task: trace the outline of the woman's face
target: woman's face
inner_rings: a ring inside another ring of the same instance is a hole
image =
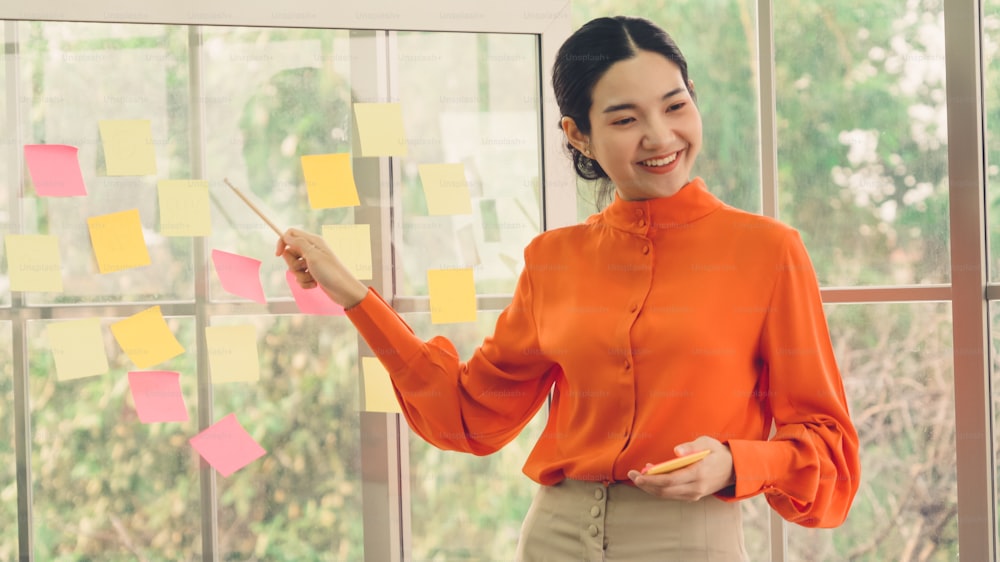
[[[658,53],[640,50],[636,56],[613,64],[594,86],[589,116],[592,130],[589,136],[577,132],[575,146],[583,152],[589,147],[590,157],[597,160],[616,187],[619,197],[626,200],[640,200],[673,195],[690,181],[692,168],[701,146],[702,138],[701,118],[677,65]],[[572,142],[575,137],[564,121],[564,128]],[[569,128],[576,129],[570,119]]]

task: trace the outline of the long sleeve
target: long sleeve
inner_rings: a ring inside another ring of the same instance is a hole
[[[388,371],[404,415],[413,431],[438,448],[482,455],[494,452],[514,438],[544,403],[553,381],[553,364],[541,353],[532,306],[531,284],[526,269],[519,279],[512,302],[498,319],[493,336],[486,339],[466,364],[461,361],[454,346],[448,339],[438,336],[425,342],[419,339],[399,315],[372,289],[360,304],[348,310],[348,316]]]
[[[770,505],[785,519],[809,527],[834,527],[844,522],[859,485],[860,471],[857,433],[850,419],[842,382],[833,352],[813,267],[798,234],[792,231],[787,240],[783,257],[779,260],[776,281],[761,335],[760,352],[764,366],[760,389],[762,398],[773,416],[776,431],[768,441],[730,440],[736,475],[735,500],[765,492]]]

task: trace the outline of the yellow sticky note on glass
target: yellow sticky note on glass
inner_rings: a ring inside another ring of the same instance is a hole
[[[212,383],[243,382],[257,382],[260,378],[260,373],[257,343],[256,328],[252,325],[237,325],[233,326],[217,326],[207,327],[205,333]]]
[[[306,184],[309,203],[312,209],[334,208],[356,206],[361,205],[351,166],[350,154],[344,153],[336,154],[306,155],[301,157],[301,163]]]
[[[364,411],[375,412],[402,413],[401,409],[391,383],[390,375],[380,361],[374,357],[362,357],[362,375],[364,382],[364,396],[365,400]]]
[[[463,269],[428,270],[428,278],[431,318],[432,324],[472,322],[476,321],[476,298],[473,271],[470,267]]]
[[[105,157],[106,171],[107,176],[139,176],[156,174],[156,159],[150,121],[146,119],[136,119],[132,120],[103,120],[98,123]]]
[[[472,214],[471,198],[464,170],[464,165],[460,163],[451,163],[447,164],[423,164],[418,166],[419,173],[427,204],[429,215],[451,215]]]
[[[403,122],[401,107],[399,103],[354,103],[354,110],[362,157],[399,156],[406,156],[408,151]]]
[[[87,219],[92,244],[100,273],[109,273],[131,268],[149,265],[151,261],[144,238],[138,210],[133,209],[116,213],[91,217]]]
[[[184,349],[174,336],[166,322],[159,306],[155,306],[112,324],[111,330],[115,338],[125,353],[138,368],[146,368],[163,362],[183,353]]]
[[[327,244],[344,265],[360,280],[372,280],[373,271],[371,247],[370,224],[360,225],[323,225],[322,230],[322,235]]]
[[[158,184],[158,193],[160,228],[160,233],[165,236],[209,236],[211,232],[211,218],[209,188],[207,180],[160,180]]]
[[[109,371],[109,367],[102,334],[100,320],[95,318],[50,323],[46,325],[46,334],[54,359],[57,380],[63,381],[104,374]]]
[[[5,243],[11,291],[60,292],[64,291],[61,272],[61,263],[57,237],[50,235],[6,235]]]

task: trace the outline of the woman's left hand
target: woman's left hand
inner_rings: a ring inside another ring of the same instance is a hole
[[[662,475],[644,475],[638,470],[632,470],[627,474],[637,487],[652,495],[667,499],[687,501],[696,501],[735,483],[735,475],[732,455],[728,446],[711,437],[701,436],[693,441],[677,445],[674,450],[676,455],[680,456],[708,449],[712,452],[703,459],[683,468]]]

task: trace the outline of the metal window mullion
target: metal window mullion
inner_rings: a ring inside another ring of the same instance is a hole
[[[23,562],[33,560],[32,488],[31,471],[30,370],[27,342],[27,316],[21,313],[26,305],[24,293],[11,291],[12,363],[17,501],[17,515],[19,559]],[[25,183],[20,148],[24,143],[20,114],[20,51],[17,21],[5,21],[4,25],[5,43],[5,78],[7,130],[11,132],[12,138],[5,155],[8,163],[8,210],[9,218],[8,233],[22,233],[21,191]]]
[[[213,389],[209,373],[205,329],[210,324],[209,295],[209,276],[206,266],[207,242],[205,237],[193,237],[193,249],[195,296],[194,310],[197,357],[196,365],[198,401],[197,410],[199,432],[214,424]],[[202,29],[198,26],[189,26],[188,30],[189,64],[189,154],[191,165],[190,175],[195,178],[206,178],[205,156],[204,95],[202,76]],[[202,550],[202,561],[215,562],[219,559],[218,504],[218,491],[215,469],[202,460],[199,467]]]
[[[945,0],[944,11],[946,91],[948,123],[948,166],[952,299],[958,518],[959,549],[964,560],[994,560],[996,555],[993,477],[994,472],[989,355],[989,332],[986,296],[985,160],[983,94],[981,50],[981,6],[979,1]]]
[[[778,218],[777,144],[776,131],[776,98],[774,78],[775,59],[773,29],[773,8],[771,0],[758,0],[756,17],[758,88],[760,148],[761,192],[762,215],[770,217]],[[770,558],[771,562],[782,562],[786,561],[787,543],[787,530],[785,522],[775,510],[769,510],[769,528]]]

